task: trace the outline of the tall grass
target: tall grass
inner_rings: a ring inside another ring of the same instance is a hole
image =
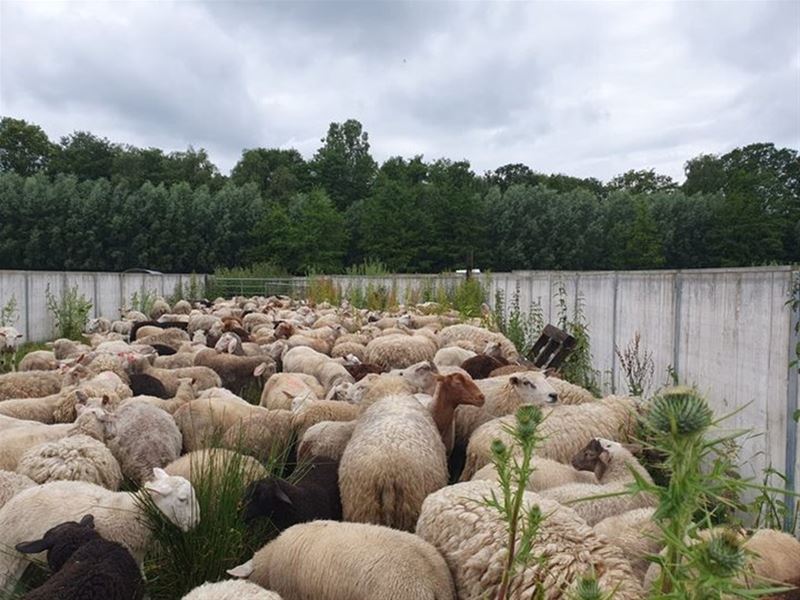
[[[495,306],[491,313],[485,317],[484,323],[487,327],[501,332],[513,343],[522,356],[529,357],[533,346],[539,337],[545,325],[543,311],[540,302],[532,303],[530,310],[526,312],[521,309],[520,302],[520,289],[518,284],[507,307],[505,295],[502,290],[497,290],[495,294]]]
[[[181,597],[197,586],[207,581],[217,581],[227,578],[226,571],[250,558],[253,552],[262,546],[270,533],[266,528],[246,528],[240,512],[240,503],[248,483],[258,477],[242,453],[227,455],[219,462],[212,461],[202,464],[193,463],[193,483],[200,510],[200,523],[190,532],[183,532],[168,520],[147,495],[140,501],[146,520],[153,532],[154,541],[144,563],[148,596],[153,600],[171,600]],[[268,469],[278,469],[278,462],[268,465]]]
[[[141,292],[134,292],[130,300],[129,304],[132,310],[138,311],[149,317],[155,303],[157,295],[155,291],[147,289],[142,289]]]
[[[70,288],[63,292],[61,298],[57,298],[52,293],[48,284],[45,293],[47,307],[53,318],[57,337],[80,341],[87,322],[89,314],[92,308],[92,302],[79,293],[77,286]]]

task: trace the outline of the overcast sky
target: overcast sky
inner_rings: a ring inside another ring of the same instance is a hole
[[[56,2],[0,0],[0,113],[40,124],[53,140],[76,129],[88,130],[117,142],[179,150],[191,145],[206,148],[223,173],[228,173],[245,147],[295,147],[310,159],[331,121],[358,118],[369,133],[374,157],[380,161],[394,155],[468,159],[477,173],[511,162],[524,162],[536,170],[607,179],[628,169],[653,168],[682,180],[684,161],[702,152],[718,153],[759,140],[800,149],[800,3],[796,1],[479,3],[475,2],[209,2],[173,1]]]

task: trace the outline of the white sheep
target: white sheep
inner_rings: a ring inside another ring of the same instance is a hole
[[[382,524],[405,530],[413,530],[424,497],[447,484],[448,476],[445,447],[431,414],[412,396],[390,396],[375,403],[360,416],[341,459],[339,474],[344,520]]]
[[[453,581],[443,558],[432,546],[413,534],[375,525],[320,520],[290,527],[277,538],[255,553],[252,559],[228,572],[271,589],[291,599],[363,600],[455,600]]]
[[[483,350],[489,342],[495,341],[499,343],[501,347],[503,358],[510,362],[516,362],[519,358],[519,354],[513,343],[507,338],[501,334],[492,332],[486,329],[467,324],[457,324],[443,328],[439,334],[440,342],[442,346],[454,345],[459,341],[466,341],[471,342],[476,350]]]
[[[497,484],[486,481],[472,481],[449,486],[431,494],[425,499],[416,529],[417,535],[434,545],[446,560],[454,579],[458,598],[497,597],[507,553],[506,546],[508,536],[507,525],[495,509],[484,505],[483,500],[491,497],[492,491],[500,498],[502,492]],[[615,600],[642,600],[643,592],[622,552],[595,533],[571,510],[531,492],[524,492],[521,511],[526,512],[536,504],[544,517],[533,543],[533,559],[519,574],[520,587],[514,592],[521,598],[529,598],[538,587],[546,600],[559,600],[565,597],[565,592],[583,576],[595,572],[602,592],[608,595],[613,591]]]
[[[269,591],[258,585],[242,580],[229,580],[213,583],[207,583],[195,588],[182,598],[182,600],[281,600],[281,596],[275,592]]]
[[[526,486],[527,490],[536,492],[573,483],[585,483],[594,484],[599,483],[593,472],[581,471],[553,460],[536,456],[531,463],[534,470],[529,477]],[[498,474],[494,464],[490,463],[481,468],[470,479],[474,481],[479,480],[498,481]]]
[[[283,357],[283,371],[291,373],[304,373],[315,377],[327,392],[332,387],[342,381],[353,383],[354,381],[352,377],[343,366],[335,362],[331,358],[308,347],[301,346],[289,349]]]
[[[394,334],[379,337],[369,342],[366,348],[366,362],[375,364],[385,369],[401,369],[422,361],[428,361],[432,362],[438,348],[435,342],[423,335],[414,335]]]
[[[211,484],[220,482],[224,472],[234,464],[240,472],[244,482],[249,483],[268,476],[269,474],[265,467],[255,459],[224,448],[215,448],[194,451],[184,455],[172,462],[163,469],[170,475],[183,477],[196,486],[202,478]]]
[[[581,452],[574,457],[572,463],[576,468],[587,471],[593,471],[598,480],[598,484],[584,483],[572,483],[542,491],[543,496],[569,506],[590,525],[594,525],[607,517],[638,508],[654,507],[657,503],[656,499],[648,494],[640,493],[632,495],[628,493],[629,485],[634,482],[633,471],[643,480],[652,484],[652,480],[649,474],[629,451],[620,443],[596,437]],[[600,497],[608,494],[621,494],[616,496]]]
[[[461,406],[456,413],[455,441],[458,446],[465,446],[473,432],[481,425],[499,416],[514,414],[521,405],[530,404],[541,406],[557,403],[557,393],[543,372],[529,371],[508,376],[479,380],[475,382],[484,394],[486,399],[483,407]]]
[[[37,350],[28,353],[20,360],[17,371],[44,371],[57,370],[61,363],[56,359],[53,352],[48,350]]]
[[[593,528],[596,533],[603,536],[620,549],[629,561],[639,581],[643,581],[650,563],[646,556],[658,554],[664,545],[662,532],[653,520],[655,508],[639,508],[608,517],[595,524]]]
[[[582,404],[595,401],[597,400],[591,392],[579,386],[557,377],[551,377],[549,380],[550,384],[554,387],[558,395],[558,400],[559,404]]]
[[[49,442],[30,448],[20,459],[17,466],[17,472],[30,478],[39,484],[61,480],[84,481],[98,485],[113,491],[118,490],[122,482],[122,472],[118,463],[109,449],[101,441],[82,434],[68,436],[55,441]],[[80,407],[81,411],[90,413],[89,418],[96,418],[98,409]],[[82,414],[79,419],[84,418]]]
[[[183,405],[175,412],[173,416],[182,434],[184,447],[187,452],[207,447],[215,437],[224,434],[230,427],[252,415],[271,412],[264,408],[254,406],[235,396],[223,396],[205,397],[201,397]]]
[[[36,485],[34,481],[28,477],[12,471],[0,470],[0,509],[15,495],[23,490]]]
[[[476,353],[457,346],[448,346],[437,351],[432,362],[439,368],[446,366],[459,366],[466,360],[476,355]]]
[[[340,460],[356,426],[356,420],[350,421],[321,421],[307,428],[297,447],[297,460],[309,460],[315,457],[322,457]]]
[[[289,409],[294,398],[301,396],[307,392],[311,392],[316,398],[321,398],[324,394],[323,388],[313,376],[302,373],[275,373],[268,379],[262,391],[260,405],[269,409]]]
[[[0,592],[19,580],[29,561],[44,558],[40,555],[22,555],[14,549],[17,543],[41,538],[46,531],[58,524],[68,521],[78,521],[88,513],[94,516],[95,529],[103,538],[120,543],[129,550],[136,561],[141,566],[152,535],[144,514],[145,497],[159,509],[166,518],[186,533],[200,521],[200,510],[191,484],[184,478],[170,476],[160,469],[155,469],[153,480],[147,482],[142,490],[136,493],[110,491],[96,485],[84,482],[66,481],[53,482],[27,489],[13,496],[0,510]]]
[[[538,433],[545,439],[537,449],[537,456],[567,463],[593,438],[598,437],[615,440],[626,440],[632,433],[637,419],[637,405],[633,398],[621,396],[609,396],[599,401],[578,405],[556,405],[545,410],[545,417],[539,426]],[[515,419],[512,414],[485,423],[476,429],[469,438],[465,467],[461,477],[461,481],[469,480],[476,471],[490,462],[492,440],[499,439],[509,446],[511,441],[505,429],[514,425]]]
[[[0,375],[0,401],[15,398],[32,398],[48,396],[59,392],[66,379],[66,374],[59,371],[51,371],[31,371],[7,373]]]
[[[124,475],[136,483],[141,484],[151,476],[154,468],[162,468],[180,456],[182,445],[181,433],[173,418],[166,412],[156,407],[143,403],[126,403],[113,413],[105,413],[102,417],[106,430],[106,443],[114,456],[119,462]]]

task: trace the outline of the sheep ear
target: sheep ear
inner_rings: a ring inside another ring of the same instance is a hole
[[[110,399],[108,395],[106,394],[104,394],[102,398],[102,406],[105,407],[109,405],[110,403]]]
[[[293,503],[290,497],[286,494],[284,490],[279,487],[276,487],[276,497],[283,502],[291,506]]]
[[[40,540],[33,541],[27,542],[22,542],[16,545],[15,548],[17,551],[26,554],[33,554],[37,553],[42,552],[50,548],[50,544],[44,539]]]
[[[76,393],[76,398],[78,403],[81,404],[85,404],[88,400],[88,396],[85,392],[81,390],[77,390]]]
[[[161,468],[156,467],[153,469],[154,479],[156,480],[160,480],[165,479],[169,477],[169,474]]]
[[[641,444],[629,444],[623,443],[622,446],[632,454],[635,455],[641,455],[644,449]]]
[[[268,366],[267,363],[263,362],[256,366],[253,372],[254,377],[259,377],[266,371]]]
[[[86,514],[81,520],[79,524],[82,526],[87,527],[94,529],[95,525],[94,524],[94,518],[92,514]]]
[[[610,463],[609,457],[610,458],[607,452],[604,452],[599,455],[599,460],[595,463],[594,474],[598,481],[601,481],[608,467],[609,461]]]
[[[168,495],[172,490],[168,483],[157,478],[144,484],[144,488],[149,492],[163,496]]]
[[[245,579],[249,577],[254,571],[253,560],[251,559],[239,566],[230,569],[226,572],[233,577]]]
[[[517,376],[511,376],[509,379],[509,383],[512,385],[519,385],[520,381],[519,377]]]

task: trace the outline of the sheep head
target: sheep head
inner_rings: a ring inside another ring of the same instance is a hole
[[[94,528],[94,516],[88,513],[79,522],[68,521],[55,526],[48,530],[41,539],[20,543],[15,546],[16,550],[25,554],[34,554],[47,551],[48,564],[52,572],[57,572],[80,546],[94,540],[101,539],[99,535]]]
[[[528,371],[512,375],[508,381],[508,385],[512,386],[524,404],[531,404],[538,405],[553,404],[557,402],[558,396],[557,392],[547,380],[544,374],[540,372]]]
[[[196,526],[200,519],[200,508],[193,488],[190,482],[181,476],[170,476],[163,470],[159,468],[153,468],[153,478],[144,484],[144,489],[155,505],[164,515],[170,521],[182,531],[187,532]]]

